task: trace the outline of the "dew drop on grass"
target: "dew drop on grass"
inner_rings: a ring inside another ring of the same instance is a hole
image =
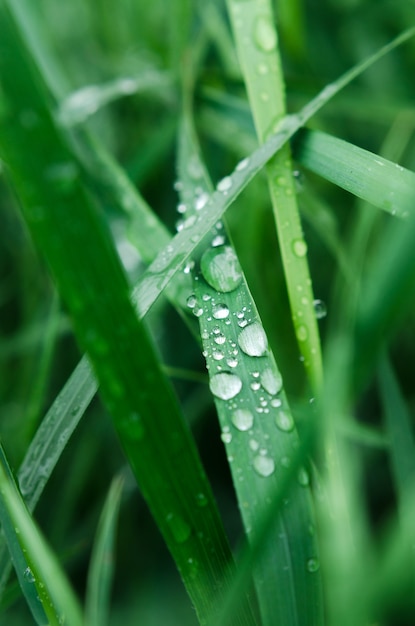
[[[261,384],[264,389],[271,395],[275,395],[281,390],[282,386],[282,378],[280,372],[275,372],[270,368],[266,368],[262,373],[260,377]]]
[[[201,259],[201,270],[204,278],[209,285],[219,292],[230,292],[236,289],[242,281],[242,271],[239,262],[233,249],[229,246],[220,246],[206,250]]]
[[[209,195],[205,192],[203,192],[196,198],[195,203],[195,209],[198,211],[202,209],[207,203],[209,199]]]
[[[285,432],[289,432],[293,430],[294,426],[294,422],[292,417],[290,414],[283,411],[279,411],[275,417],[275,423],[279,429]]]
[[[221,439],[224,443],[228,444],[231,443],[232,439],[232,435],[229,431],[225,430],[221,434]]]
[[[190,537],[191,531],[190,526],[178,515],[172,514],[174,513],[169,513],[166,518],[167,523],[174,539],[178,543],[183,543]]]
[[[241,171],[245,169],[249,164],[249,158],[245,158],[239,162],[236,167],[236,169],[237,171]]]
[[[265,332],[262,326],[258,322],[254,322],[244,327],[238,337],[238,343],[243,352],[249,356],[258,357],[263,356],[267,349],[267,340]]]
[[[247,409],[236,409],[233,414],[231,418],[232,422],[237,429],[241,431],[246,431],[251,429],[253,425],[254,418],[251,412]]]
[[[299,471],[298,474],[298,482],[302,487],[306,487],[309,485],[310,481],[309,475],[306,469],[302,467]]]
[[[208,503],[208,499],[206,495],[202,492],[201,492],[196,495],[196,502],[199,507],[205,507]]]
[[[304,239],[297,239],[293,241],[292,246],[293,251],[296,256],[301,258],[305,256],[307,252],[307,245]]]
[[[225,344],[226,342],[226,336],[221,333],[219,333],[219,334],[215,336],[214,341],[216,344],[221,345]]]
[[[30,583],[34,583],[35,581],[35,577],[30,567],[26,567],[26,568],[23,573],[23,577],[26,582]]]
[[[253,466],[255,470],[260,476],[267,477],[273,474],[275,469],[275,465],[274,460],[266,456],[260,454],[254,457]]]
[[[222,235],[216,235],[213,239],[211,243],[212,248],[213,247],[216,247],[224,245],[225,241],[225,237]]]
[[[229,309],[225,304],[219,303],[213,307],[212,312],[213,318],[219,320],[226,319],[229,315]]]
[[[273,398],[270,403],[272,407],[277,408],[281,407],[282,405],[282,401],[278,398]]]
[[[313,573],[314,573],[318,571],[320,566],[319,561],[317,558],[310,558],[309,560],[308,558],[307,564],[306,564],[308,572]]]
[[[261,16],[255,21],[254,32],[254,39],[255,43],[260,50],[264,52],[270,52],[275,49],[277,42],[277,36],[276,31],[272,23],[271,19],[265,16]]]
[[[195,295],[193,294],[187,298],[186,303],[189,308],[192,309],[196,306],[197,302],[197,299]]]
[[[217,190],[223,193],[225,193],[229,191],[232,186],[232,179],[230,176],[226,176],[218,182],[217,186]]]
[[[302,325],[301,325],[297,327],[296,332],[297,339],[300,341],[306,341],[308,337],[308,332],[306,326]]]
[[[325,303],[321,300],[317,299],[313,301],[314,310],[316,318],[317,319],[323,319],[327,314],[327,309]]]
[[[212,393],[217,397],[224,400],[228,400],[236,396],[242,388],[242,381],[237,375],[227,372],[222,372],[214,375],[210,380],[209,386]]]

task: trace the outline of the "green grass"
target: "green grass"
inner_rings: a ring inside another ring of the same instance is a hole
[[[413,367],[415,150],[413,136],[414,11],[405,3],[338,3],[315,10],[310,2],[229,1],[116,4],[78,0],[70,4],[0,1],[0,174],[1,248],[0,301],[2,305],[0,439],[0,624],[169,624],[329,626],[402,626],[413,623],[413,522],[414,518]]]

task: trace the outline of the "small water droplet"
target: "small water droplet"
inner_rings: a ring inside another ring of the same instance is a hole
[[[260,476],[267,477],[273,474],[275,468],[275,464],[272,458],[260,454],[254,457],[253,466],[255,470]]]
[[[278,398],[272,398],[270,402],[271,406],[275,407],[273,408],[278,408],[282,406],[282,401]]]
[[[221,440],[225,443],[227,444],[231,443],[232,439],[232,434],[229,432],[222,432],[221,435]]]
[[[249,158],[245,158],[239,162],[236,167],[236,169],[237,171],[241,171],[245,169],[249,164]]]
[[[222,235],[216,235],[213,239],[211,243],[212,248],[213,247],[216,247],[224,245],[226,240],[224,236]]]
[[[194,316],[198,317],[198,318],[202,316],[204,312],[204,310],[202,307],[196,306],[192,311]]]
[[[226,176],[218,182],[217,186],[217,190],[224,193],[228,192],[229,190],[232,186],[232,181],[233,183],[231,176]]]
[[[239,334],[238,339],[238,344],[245,354],[250,356],[259,357],[264,355],[267,349],[267,339],[263,327],[257,322],[253,322],[245,327]]]
[[[254,34],[254,39],[257,46],[264,52],[270,52],[275,49],[277,42],[277,34],[274,26],[270,18],[265,16],[260,16],[256,21],[255,25]]]
[[[177,212],[181,214],[183,214],[187,211],[187,207],[186,204],[182,203],[179,203],[177,207]]]
[[[30,567],[26,567],[26,568],[23,573],[23,576],[26,582],[30,583],[34,583],[35,581],[35,577]]]
[[[207,505],[208,503],[208,499],[206,495],[202,492],[201,492],[196,495],[196,502],[199,507],[203,507]]]
[[[213,350],[212,354],[212,358],[217,361],[221,360],[224,358],[224,354],[222,351],[218,350]]]
[[[309,475],[306,469],[302,467],[301,467],[298,473],[298,482],[301,486],[305,487],[309,485],[310,484],[310,480]]]
[[[209,199],[209,195],[205,192],[203,192],[196,198],[195,203],[195,209],[198,211],[204,208],[204,207],[207,203]]]
[[[250,386],[253,391],[257,391],[259,390],[261,385],[260,384],[258,381],[255,381],[251,383]]]
[[[242,271],[239,262],[233,249],[229,246],[221,246],[206,250],[201,259],[201,270],[206,282],[218,292],[230,292],[236,289],[242,281]]]
[[[281,465],[285,468],[289,468],[291,464],[291,461],[289,457],[287,456],[283,456],[280,461]]]
[[[173,513],[169,513],[166,518],[166,521],[169,527],[174,539],[178,543],[183,543],[190,537],[191,531],[190,527],[180,516]]]
[[[197,302],[197,299],[195,295],[193,294],[187,298],[186,303],[189,308],[192,309],[196,306]]]
[[[294,422],[292,416],[288,413],[283,411],[279,411],[275,417],[275,421],[278,428],[285,432],[289,432],[293,430],[294,426]]]
[[[306,341],[308,337],[308,332],[306,326],[302,325],[301,325],[297,327],[296,332],[297,339],[300,341]]]
[[[294,254],[298,257],[303,257],[306,255],[307,251],[307,245],[304,239],[297,239],[293,241],[292,246]]]
[[[213,317],[218,320],[225,319],[229,316],[229,309],[226,304],[219,303],[213,307],[212,312]]]
[[[226,360],[227,364],[227,365],[232,368],[236,367],[238,364],[238,360],[236,358],[232,358],[232,357]]]
[[[280,373],[271,369],[272,368],[266,368],[262,373],[260,379],[262,387],[271,395],[275,395],[281,390],[282,386],[282,377]]]
[[[212,393],[217,397],[224,400],[228,400],[236,396],[242,388],[242,381],[238,376],[229,372],[222,372],[214,375],[210,380],[209,386]]]
[[[319,570],[320,564],[318,559],[316,558],[309,558],[307,562],[307,568],[308,572],[313,573],[317,572]]]
[[[313,301],[313,303],[316,319],[323,319],[327,314],[327,309],[325,303],[321,300],[317,299]]]
[[[246,431],[251,429],[253,425],[254,418],[251,412],[247,409],[238,409],[233,412],[231,419],[234,425],[238,430],[242,431]]]
[[[263,75],[265,75],[269,73],[269,68],[267,64],[265,63],[260,63],[257,68],[257,70],[258,74]]]

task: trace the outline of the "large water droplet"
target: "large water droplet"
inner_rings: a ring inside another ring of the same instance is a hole
[[[202,273],[206,281],[210,285],[216,290],[220,292],[230,292],[237,288],[242,280],[242,273],[240,265],[235,253],[231,247],[227,246],[222,246],[214,248],[208,249],[203,255],[201,259],[201,267]]]
[[[180,516],[173,513],[169,513],[166,518],[166,521],[169,526],[174,539],[178,543],[183,543],[190,537],[191,531],[190,527]]]
[[[262,372],[260,379],[262,387],[271,395],[275,395],[281,390],[282,386],[282,378],[280,373],[272,370],[271,368],[268,368]]]
[[[246,431],[251,429],[253,425],[254,418],[251,412],[247,409],[238,409],[233,412],[231,419],[234,425],[238,430],[242,431]]]
[[[283,411],[279,411],[275,417],[275,421],[278,428],[285,432],[289,432],[293,430],[294,426],[294,422],[292,416],[288,413]]]
[[[262,51],[266,52],[270,52],[275,49],[277,42],[277,36],[275,28],[272,23],[271,19],[265,16],[261,16],[256,20],[254,34],[254,39],[256,44]]]
[[[240,391],[242,387],[242,381],[238,376],[227,372],[221,372],[212,377],[209,384],[211,392],[217,397],[224,400],[228,400],[236,396]]]
[[[274,473],[275,468],[275,464],[272,458],[259,454],[254,458],[253,463],[253,467],[260,476],[267,477]]]
[[[244,353],[250,356],[259,357],[264,355],[267,349],[267,339],[262,326],[257,322],[253,322],[245,327],[240,333],[238,337],[238,342],[240,347]]]

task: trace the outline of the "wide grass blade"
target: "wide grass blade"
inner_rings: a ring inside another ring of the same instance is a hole
[[[196,251],[192,265],[195,292],[188,298],[188,306],[198,319],[210,381],[210,388],[213,393],[235,488],[246,534],[250,543],[264,542],[253,566],[253,576],[263,625],[282,624],[323,624],[323,619],[318,550],[315,535],[309,531],[315,526],[308,472],[302,467],[297,470],[283,505],[274,512],[273,523],[268,526],[266,537],[261,532],[263,523],[280,483],[292,463],[292,456],[299,443],[294,421],[283,388],[282,378],[272,354],[268,349],[266,335],[242,271],[223,224],[218,223]],[[211,184],[198,152],[189,116],[185,115],[179,140],[179,165],[178,170],[182,204],[187,207],[184,220],[192,220],[209,196]],[[192,171],[199,174],[190,176],[188,163],[193,163]]]
[[[294,156],[302,165],[360,198],[398,217],[407,217],[413,210],[413,202],[415,195],[415,174],[399,165],[352,144],[322,132],[305,130],[297,134],[294,141]]]
[[[89,568],[85,615],[88,626],[106,626],[109,622],[110,593],[114,567],[113,558],[116,528],[123,486],[123,477],[116,477],[111,485],[100,519],[94,544]]]
[[[228,586],[232,558],[211,491],[189,432],[185,425],[172,389],[161,370],[154,348],[143,325],[139,323],[131,304],[128,286],[109,237],[98,214],[79,181],[77,164],[55,124],[50,111],[48,94],[14,27],[4,3],[0,7],[0,22],[3,35],[0,42],[1,87],[6,99],[0,118],[0,148],[8,169],[8,174],[22,202],[23,213],[36,244],[45,256],[52,270],[60,292],[71,313],[78,340],[87,350],[101,386],[101,391],[132,469],[176,563],[202,622],[214,614],[220,588],[223,594]],[[249,624],[249,614],[243,605],[232,623]],[[21,112],[30,109],[33,122],[29,129],[22,119]],[[31,148],[30,160],[24,148],[29,140]]]
[[[11,475],[2,447],[0,453],[0,519],[3,531],[17,575],[20,584],[28,604],[37,623],[41,626],[57,626],[68,623],[72,626],[82,626],[83,622],[81,610],[69,584],[55,557],[46,543],[26,508]]]

